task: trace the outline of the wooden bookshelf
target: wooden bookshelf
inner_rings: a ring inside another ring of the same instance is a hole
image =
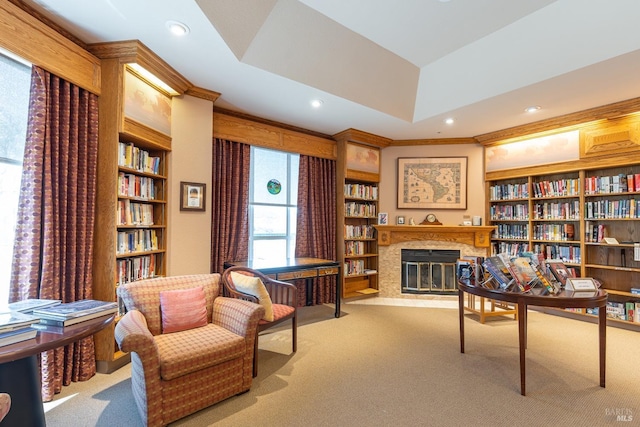
[[[117,286],[121,283],[166,275],[167,255],[169,168],[168,164],[171,147],[170,131],[130,117],[126,106],[127,84],[131,84],[131,79],[139,79],[141,84],[152,85],[131,68],[131,63],[141,64],[160,79],[183,91],[187,89],[182,78],[137,41],[91,45],[88,49],[101,59],[102,94],[100,98],[96,225],[94,239],[93,282],[93,298],[107,301],[117,301]],[[115,322],[95,335],[97,370],[102,373],[110,373],[129,362],[131,356],[120,351],[114,339]],[[171,94],[153,85],[152,89],[169,102],[169,115]]]

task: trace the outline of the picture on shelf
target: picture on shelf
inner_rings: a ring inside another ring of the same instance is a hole
[[[405,223],[405,217],[403,216],[397,216],[396,219],[396,224],[399,225],[404,225]]]
[[[378,216],[378,225],[387,225],[388,223],[388,214],[386,213],[379,213]]]

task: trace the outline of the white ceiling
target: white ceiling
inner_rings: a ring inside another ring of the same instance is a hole
[[[352,128],[393,139],[416,139],[469,137],[640,96],[640,0],[627,0],[207,0],[23,0],[87,43],[139,39],[194,85],[222,93],[214,105],[330,135]],[[190,27],[190,34],[181,38],[173,37],[164,26],[167,20],[179,20]],[[320,98],[325,102],[317,111],[310,107],[310,99]],[[532,104],[543,108],[532,115],[523,110]],[[456,118],[453,125],[443,124],[446,117]]]

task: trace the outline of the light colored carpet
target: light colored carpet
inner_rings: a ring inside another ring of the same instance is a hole
[[[376,305],[372,304],[344,304],[342,317],[335,319],[331,305],[300,308],[298,353],[290,355],[290,331],[285,328],[260,336],[260,372],[249,392],[226,400],[171,425],[178,426],[432,426],[503,426],[520,425],[561,426],[640,425],[640,333],[608,327],[607,388],[599,388],[597,325],[533,311],[529,313],[527,363],[527,396],[520,395],[517,323],[509,318],[495,318],[482,325],[470,314],[465,321],[466,353],[460,354],[457,310],[444,308]],[[48,404],[47,426],[141,426],[131,394],[129,365],[110,375],[99,375],[84,383],[74,383]],[[631,420],[622,423],[620,414]]]

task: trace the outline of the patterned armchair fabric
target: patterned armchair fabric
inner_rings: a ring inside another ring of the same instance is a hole
[[[7,393],[0,393],[0,421],[2,421],[9,411],[11,406],[11,398],[9,394]]]
[[[120,285],[117,293],[123,300],[128,311],[115,326],[115,338],[121,350],[132,353],[132,384],[133,396],[143,421],[149,426],[164,426],[176,420],[227,398],[249,390],[252,382],[253,355],[258,323],[264,314],[264,309],[257,304],[220,296],[220,275],[216,273],[159,278]],[[202,285],[205,292],[208,324],[204,326],[179,332],[163,334],[160,304],[160,291],[188,289]]]

